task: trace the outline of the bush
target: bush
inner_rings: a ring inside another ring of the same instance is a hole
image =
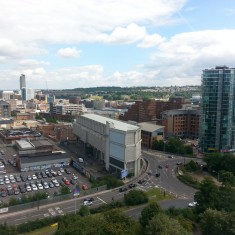
[[[186,173],[183,175],[178,175],[177,178],[182,182],[196,189],[199,189],[200,185],[200,184],[201,183],[196,180],[190,175]]]
[[[124,183],[120,180],[115,177],[111,176],[112,177],[108,176],[105,176],[107,177],[104,177],[99,180],[97,180],[92,183],[92,188],[95,188],[100,186],[107,185],[107,189],[109,189],[119,187],[123,185]]]
[[[129,191],[126,195],[125,193],[124,200],[127,206],[128,205],[137,205],[145,203],[149,202],[148,201],[148,197],[146,193],[140,190],[133,190]]]
[[[119,201],[114,201],[108,204],[106,204],[96,208],[91,208],[90,211],[91,214],[99,213],[109,211],[109,210],[122,207],[124,205],[123,202]]]

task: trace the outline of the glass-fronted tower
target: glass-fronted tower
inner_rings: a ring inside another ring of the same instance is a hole
[[[25,88],[26,88],[26,82],[25,75],[23,74],[21,74],[20,79],[20,89]]]
[[[235,68],[229,68],[226,66],[217,66],[212,69],[207,69],[203,70],[202,79],[202,93],[201,108],[200,123],[199,146],[203,152],[212,152],[216,151],[223,152],[230,152],[235,150]]]

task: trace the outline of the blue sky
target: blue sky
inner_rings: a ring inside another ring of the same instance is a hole
[[[23,72],[26,76],[27,87],[37,89],[68,89],[80,87],[111,86],[120,86],[124,87],[137,86],[143,86],[200,85],[201,79],[201,71],[206,68],[210,68],[216,65],[226,65],[235,68],[235,52],[234,48],[235,36],[235,0],[209,0],[205,1],[199,0],[114,0],[72,0],[68,1],[60,0],[42,0],[38,1],[26,0],[14,0],[8,1],[0,0],[0,90],[8,90],[19,89],[19,77]]]

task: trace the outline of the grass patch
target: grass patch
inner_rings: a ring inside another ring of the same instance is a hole
[[[177,178],[182,182],[196,189],[199,189],[200,185],[200,182],[198,181],[187,172],[186,172],[182,175],[178,175]]]
[[[164,191],[158,188],[155,188],[151,189],[145,193],[148,195],[150,201],[154,200],[155,201],[159,201],[167,199],[174,199],[175,197],[171,194],[169,194],[169,193],[165,191],[165,194]]]
[[[54,227],[49,226],[45,227],[31,231],[29,232],[19,234],[21,235],[51,235],[55,234],[56,230],[57,232],[57,227]]]

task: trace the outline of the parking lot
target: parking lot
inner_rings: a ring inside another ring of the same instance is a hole
[[[16,166],[15,162],[16,150],[12,147],[7,147],[0,143],[0,165],[3,165],[2,171],[0,168],[0,199],[3,203],[7,203],[11,198],[15,198],[19,199],[23,196],[32,195],[37,192],[47,192],[49,197],[53,197],[60,194],[61,188],[64,185],[69,187],[72,193],[74,189],[77,184],[81,190],[85,190],[85,189],[90,187],[90,183],[87,178],[77,172],[74,168],[70,166],[59,168],[38,170],[36,171],[20,172]]]

